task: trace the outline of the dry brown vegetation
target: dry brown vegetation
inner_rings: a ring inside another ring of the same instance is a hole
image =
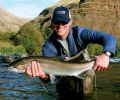
[[[81,0],[60,0],[59,2],[54,5],[55,6],[59,6],[63,5],[66,6],[72,3],[77,3]]]
[[[0,32],[18,32],[18,31],[23,24],[27,23],[30,19],[28,19],[20,18],[16,16],[4,9],[0,7]]]
[[[120,30],[120,0],[87,0],[90,2],[85,2],[85,3],[78,5],[81,7],[79,8],[75,8],[71,10],[73,15],[73,18],[77,20],[74,20],[74,25],[80,25],[88,27],[93,29],[97,29],[96,30],[110,33],[114,35],[119,39],[117,40],[120,40],[119,38],[120,32],[119,34]]]

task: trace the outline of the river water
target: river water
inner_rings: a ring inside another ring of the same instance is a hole
[[[0,67],[0,100],[56,100],[57,97],[55,91],[55,85],[54,85],[50,83],[44,83],[44,86],[43,84],[39,78],[35,78],[28,76],[24,74],[20,74],[11,72],[6,69],[9,67],[5,67],[4,65]],[[115,58],[115,60],[112,59],[111,61],[114,63],[110,63],[110,69],[109,69],[106,71],[96,72],[96,81],[94,86],[95,86],[93,93],[93,94],[84,97],[84,100],[120,100],[120,62],[117,62]],[[119,60],[120,60],[120,59],[116,59]]]

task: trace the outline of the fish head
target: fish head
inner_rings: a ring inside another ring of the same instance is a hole
[[[19,65],[16,67],[11,66],[7,69],[10,71],[18,73],[24,73],[26,70],[28,66],[29,65],[23,64],[25,65]]]

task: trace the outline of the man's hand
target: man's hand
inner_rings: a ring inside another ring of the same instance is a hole
[[[48,75],[43,72],[41,68],[40,63],[36,61],[32,61],[31,64],[31,66],[28,66],[26,70],[26,73],[31,76],[36,77],[40,77],[42,79],[47,79],[48,77]]]
[[[93,67],[93,69],[99,71],[106,70],[108,68],[109,64],[109,58],[110,60],[109,56],[108,56],[104,54],[97,56],[96,59],[95,63]]]

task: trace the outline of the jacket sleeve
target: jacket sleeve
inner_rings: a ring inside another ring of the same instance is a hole
[[[103,52],[107,52],[108,51],[112,53],[112,57],[113,56],[115,55],[116,47],[116,38],[110,34],[104,32],[100,32],[93,30],[85,28],[82,28],[81,31],[79,31],[78,35],[79,33],[80,37],[79,39],[80,39],[84,42],[88,44],[90,43],[94,43],[101,44],[103,47]]]
[[[42,55],[48,57],[55,57],[57,55],[57,51],[54,46],[50,43],[49,42],[45,42],[45,43],[42,48]]]

